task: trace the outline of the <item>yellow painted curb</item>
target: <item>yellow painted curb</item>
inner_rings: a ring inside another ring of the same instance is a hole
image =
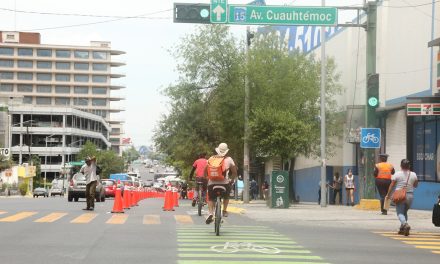
[[[376,199],[361,199],[359,204],[355,206],[356,209],[365,210],[380,211],[380,200]]]
[[[229,204],[243,204],[243,201],[236,201],[232,199],[230,199],[229,202]]]
[[[231,213],[243,214],[245,211],[245,209],[231,206],[228,206],[227,211]]]

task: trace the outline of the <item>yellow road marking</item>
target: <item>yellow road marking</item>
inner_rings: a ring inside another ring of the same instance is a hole
[[[90,213],[85,213],[71,221],[71,223],[80,224],[88,223],[94,219],[97,215],[98,214]]]
[[[161,222],[159,216],[160,215],[144,215],[143,222],[143,224],[160,224]]]
[[[436,254],[440,254],[440,251],[432,251],[432,253]]]
[[[193,224],[193,220],[192,219],[189,215],[175,215],[174,217],[177,222],[177,223],[182,224]]]
[[[436,233],[426,232],[419,232],[415,233],[412,233],[412,235],[429,235],[440,236],[440,234]],[[373,233],[378,234],[387,235],[385,234],[397,235],[397,232],[387,231],[388,232],[384,232],[376,231],[378,232],[373,232]]]
[[[439,245],[440,247],[440,240],[439,242],[435,242],[419,241],[403,241],[404,243],[412,245]]]
[[[114,214],[116,215],[112,215],[112,217],[105,223],[110,224],[124,224],[128,218],[128,215],[120,214]]]
[[[391,238],[396,240],[413,241],[437,241],[440,239],[438,238],[428,238],[412,237],[394,237],[396,238]]]
[[[427,249],[440,250],[440,246],[415,246],[416,248]]]
[[[44,223],[42,222],[49,223],[54,222],[58,220],[68,214],[66,213],[52,213],[50,214],[45,216],[41,218],[34,221],[35,222]]]
[[[31,216],[37,214],[37,212],[22,212],[11,216],[3,218],[0,219],[0,222],[16,222]]]
[[[230,205],[227,209],[228,212],[233,213],[241,214],[245,212],[245,209],[231,206]]]
[[[440,235],[422,235],[415,233],[416,234],[411,234],[411,237],[426,238],[435,238],[440,239]],[[400,238],[403,236],[401,235],[395,234],[397,235],[382,235],[384,236],[392,238]]]
[[[0,214],[4,214],[8,212],[2,211],[0,211]]]

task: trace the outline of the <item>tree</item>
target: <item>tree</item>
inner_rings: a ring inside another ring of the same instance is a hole
[[[102,170],[100,174],[101,178],[107,178],[110,174],[115,173],[119,173],[124,171],[124,162],[123,158],[118,156],[114,151],[110,150],[98,150],[95,145],[91,142],[87,141],[83,146],[78,154],[78,159],[84,160],[88,156],[95,156],[97,161],[97,165],[101,167]]]
[[[41,181],[41,161],[39,156],[37,155],[32,155],[31,158],[33,166],[37,167],[36,168],[36,180],[34,182],[34,187],[38,187],[42,186]]]
[[[12,161],[8,158],[3,155],[0,155],[0,172],[6,169],[8,169],[12,167]]]
[[[124,151],[123,150],[122,156],[125,162],[130,163],[135,160],[137,160],[140,156],[139,152],[132,146],[131,147]]]

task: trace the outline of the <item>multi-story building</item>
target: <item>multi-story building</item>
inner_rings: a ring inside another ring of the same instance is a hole
[[[102,117],[113,126],[120,128],[112,132],[111,137],[113,143],[112,148],[119,153],[121,134],[115,131],[122,131],[122,120],[112,120],[111,114],[121,112],[121,108],[112,107],[110,102],[123,100],[123,98],[111,96],[111,91],[125,88],[121,85],[112,85],[112,79],[125,76],[122,74],[112,73],[112,68],[124,65],[124,63],[112,61],[112,56],[123,54],[126,52],[111,49],[110,42],[102,42],[92,41],[90,46],[53,45],[41,44],[39,33],[9,32],[0,32],[0,95],[5,95],[13,97],[21,97],[24,105],[56,107],[64,107],[68,106],[98,115]]]
[[[124,99],[111,95],[112,91],[124,88],[124,86],[111,84],[113,79],[123,77],[123,74],[112,73],[112,68],[124,65],[124,63],[112,61],[112,56],[124,54],[123,51],[112,50],[109,42],[100,42],[92,41],[89,46],[57,45],[41,44],[39,33],[8,32],[0,32],[0,98],[3,98],[2,106],[8,108],[7,117],[4,112],[2,121],[9,120],[9,129],[3,131],[4,145],[11,148],[12,158],[19,163],[27,162],[30,156],[35,154],[40,156],[43,174],[51,179],[59,172],[62,165],[66,162],[74,160],[82,145],[87,141],[92,141],[101,149],[112,149],[119,154],[122,131],[122,120],[112,120],[111,114],[119,112],[123,110],[112,106],[110,102]]]

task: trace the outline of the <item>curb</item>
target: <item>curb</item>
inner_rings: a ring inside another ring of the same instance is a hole
[[[381,206],[380,205],[380,200],[376,199],[361,199],[359,204],[355,206],[356,209],[363,210],[376,211],[380,211]]]
[[[244,214],[246,210],[245,209],[231,206],[228,206],[227,211],[231,213],[242,214]]]

